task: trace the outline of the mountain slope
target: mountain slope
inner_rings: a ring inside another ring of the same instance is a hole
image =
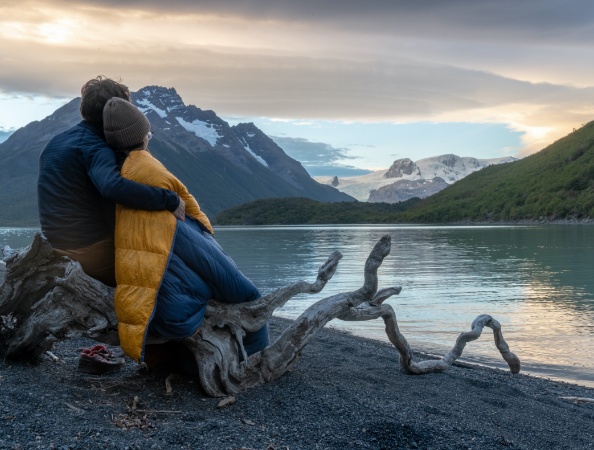
[[[487,167],[473,173],[433,195],[422,200],[414,199],[392,205],[367,203],[358,203],[352,206],[339,203],[329,206],[313,202],[305,202],[300,199],[284,199],[281,204],[274,201],[260,200],[224,212],[216,219],[218,223],[225,224],[340,223],[434,223],[535,220],[594,219],[594,121],[537,153],[518,161]],[[370,209],[365,209],[360,206],[365,204]]]
[[[269,137],[260,130],[252,123],[243,123],[231,127],[233,131],[248,152],[258,161],[287,182],[298,189],[307,197],[314,198],[311,194],[306,196],[307,192],[315,192],[315,197],[318,201],[327,202],[333,202],[339,200],[337,189],[319,183],[313,179],[298,161],[291,158]],[[343,197],[340,201],[348,201],[347,197]]]
[[[16,131],[4,142],[0,146],[0,206],[0,226],[38,226],[36,181],[37,177],[39,155],[51,137],[69,128],[80,120],[79,101],[73,101],[55,111],[53,114],[41,121],[35,121]]]
[[[590,122],[580,129],[557,141],[541,151],[523,159],[507,164],[490,166],[472,174],[432,196],[425,199],[403,215],[403,220],[430,222],[470,221],[498,221],[535,219],[594,218],[594,122]]]
[[[232,127],[212,111],[204,111],[192,105],[186,106],[175,90],[154,86],[148,86],[133,94],[134,101],[149,118],[155,137],[150,145],[151,152],[185,183],[207,213],[213,215],[227,208],[260,198],[305,197],[320,201],[354,201],[351,197],[335,189],[324,186],[316,182],[305,172],[300,163],[291,158],[259,129],[252,124],[240,124]],[[299,173],[300,168],[305,176]]]
[[[399,180],[391,184],[383,186],[376,190],[371,191],[367,202],[374,203],[382,202],[385,203],[396,203],[415,198],[425,198],[445,189],[448,185],[441,177],[436,177],[431,180],[424,179],[416,180]]]
[[[196,197],[207,214],[213,216],[227,208],[260,198],[305,197],[320,201],[355,201],[352,197],[316,182],[307,175],[299,163],[286,155],[278,146],[272,149],[270,139],[252,124],[241,124],[233,128],[212,111],[204,111],[192,105],[186,106],[175,90],[149,85],[133,94],[133,101],[149,118],[154,136],[150,143],[150,151],[167,166],[169,170],[184,182]],[[0,226],[38,226],[36,186],[39,155],[51,137],[80,122],[79,106],[80,99],[76,98],[41,121],[36,121],[17,131],[0,145],[0,204],[4,205],[0,212]],[[250,135],[257,137],[257,141],[251,139]],[[249,140],[250,150],[245,149]]]

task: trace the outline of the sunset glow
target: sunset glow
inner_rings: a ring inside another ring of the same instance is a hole
[[[221,2],[178,0],[168,2],[28,0],[0,4],[0,32],[1,58],[0,93],[7,97],[18,95],[55,99],[57,105],[78,95],[83,82],[100,74],[122,79],[133,91],[147,85],[175,87],[186,103],[213,110],[220,116],[258,123],[274,123],[281,135],[303,130],[291,136],[342,148],[355,159],[359,168],[387,167],[395,155],[414,158],[446,153],[480,157],[521,156],[535,152],[594,118],[594,57],[594,49],[586,36],[594,36],[594,14],[587,14],[593,7],[578,0],[582,13],[574,14],[570,5],[560,6],[553,0],[527,5],[510,1],[481,3],[468,9],[464,2],[429,2],[420,7],[406,2],[326,2],[322,4],[261,0]],[[501,125],[500,147],[486,149],[464,140],[435,148],[421,141],[432,133],[431,123],[466,123],[477,131],[485,124]],[[356,141],[346,142],[338,136],[350,125],[394,124],[383,128],[386,144],[370,144],[377,137],[359,134]],[[404,145],[402,124],[425,124],[417,145]],[[25,125],[27,121],[16,123],[4,102],[0,106],[0,131]],[[337,123],[336,134],[317,134],[313,131],[327,129]],[[269,118],[286,120],[290,127],[281,129]],[[537,20],[525,9],[542,8]]]

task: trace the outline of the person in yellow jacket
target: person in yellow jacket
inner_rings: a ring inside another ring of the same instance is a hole
[[[143,361],[147,336],[176,340],[191,336],[198,330],[203,320],[208,299],[213,298],[223,302],[236,303],[257,300],[261,293],[216,242],[210,222],[186,187],[155,158],[148,152],[148,142],[151,137],[149,122],[140,110],[124,99],[112,98],[105,105],[103,116],[105,137],[108,144],[116,153],[121,163],[121,176],[134,181],[176,192],[186,205],[186,220],[179,220],[167,211],[141,211],[118,205],[116,211],[115,249],[116,287],[114,302],[121,348],[129,356],[137,361]],[[268,345],[268,325],[260,330],[246,334],[244,346],[248,354],[260,351]]]

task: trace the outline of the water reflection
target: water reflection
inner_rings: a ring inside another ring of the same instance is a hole
[[[363,281],[363,265],[370,250],[383,234],[392,236],[392,252],[380,269],[380,287],[403,285],[402,294],[389,300],[397,312],[401,329],[414,347],[441,354],[450,349],[459,333],[468,330],[473,319],[480,314],[489,313],[502,323],[506,339],[523,360],[526,371],[560,377],[563,373],[582,384],[594,384],[591,344],[594,333],[594,285],[589,273],[594,262],[592,247],[594,228],[585,226],[543,226],[537,227],[316,227],[222,228],[216,232],[218,239],[238,263],[244,272],[266,291],[294,280],[315,278],[318,268],[333,250],[340,250],[344,257],[335,276],[322,293],[312,296],[302,296],[279,311],[285,317],[294,317],[315,301],[326,296],[359,288]],[[480,340],[469,344],[465,354],[466,359],[503,367],[487,329]],[[368,337],[386,340],[382,322],[346,323],[335,321],[334,325]],[[267,234],[263,241],[258,240],[262,233]],[[260,261],[255,269],[253,260]],[[255,239],[259,246],[251,246]]]
[[[299,296],[277,312],[292,319],[317,300],[338,293],[357,289],[363,284],[363,267],[369,252],[382,235],[389,234],[392,238],[392,251],[379,270],[381,288],[401,284],[403,292],[387,301],[396,309],[401,329],[413,347],[441,355],[450,349],[459,333],[468,330],[473,319],[480,314],[490,314],[501,322],[508,344],[522,358],[526,372],[569,379],[594,386],[594,352],[591,348],[594,335],[594,281],[591,276],[594,259],[594,226],[462,227],[399,226],[305,227],[220,227],[216,229],[216,238],[244,272],[265,292],[298,280],[314,280],[319,267],[335,249],[344,254],[336,274],[320,294]],[[504,367],[488,329],[480,340],[470,343],[464,353],[467,360]],[[332,325],[345,328],[357,334],[386,341],[382,320],[346,324],[335,320]],[[7,242],[14,248],[30,244],[35,230],[8,231],[0,228],[0,248]]]
[[[35,233],[39,231],[37,228],[10,228],[0,227],[0,283],[4,280],[6,268],[2,260],[2,249],[7,245],[13,249],[19,249],[27,246],[31,244]]]
[[[18,249],[29,245],[32,241],[34,234],[40,230],[37,228],[10,228],[0,227],[0,250],[7,245],[14,249]]]

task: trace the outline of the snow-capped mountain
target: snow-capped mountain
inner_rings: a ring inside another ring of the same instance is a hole
[[[193,105],[185,105],[175,89],[156,86],[148,86],[132,94],[132,100],[145,114],[151,123],[152,138],[149,144],[150,152],[184,183],[199,202],[202,209],[212,218],[222,210],[261,198],[304,197],[323,202],[354,201],[351,197],[329,186],[322,185],[312,179],[298,161],[294,160],[253,124],[240,124],[232,127],[212,111],[200,109]],[[81,121],[79,112],[80,98],[76,98],[41,121],[33,122],[18,130],[0,145],[0,203],[4,205],[19,205],[14,208],[5,208],[6,215],[0,212],[0,225],[36,225],[38,221],[36,187],[39,154],[52,137]]]
[[[287,183],[295,193],[287,196],[298,195],[322,201],[352,201],[353,199],[337,190],[320,184],[313,180],[299,162],[290,157],[264,133],[252,123],[243,123],[231,126],[212,111],[204,111],[193,105],[186,106],[175,90],[156,86],[148,86],[133,94],[133,101],[145,114],[158,134],[162,134],[169,140],[180,144],[194,153],[205,152],[213,152],[229,161],[241,170],[260,179],[272,173],[281,178],[285,183],[279,183],[279,194],[283,191],[283,185]],[[275,198],[281,195],[270,195]]]
[[[415,162],[408,158],[395,160],[389,169],[376,171],[366,175],[340,178],[336,177],[314,177],[318,182],[332,186],[343,192],[348,194],[360,201],[395,203],[415,197],[424,198],[431,195],[474,172],[490,165],[511,162],[517,159],[510,157],[487,159],[478,159],[471,157],[461,157],[451,154],[421,159]]]
[[[430,180],[423,179],[415,180],[409,180],[403,179],[371,191],[369,195],[368,202],[375,203],[398,203],[415,197],[424,198],[434,194],[447,187],[448,185],[441,177],[436,177]]]

